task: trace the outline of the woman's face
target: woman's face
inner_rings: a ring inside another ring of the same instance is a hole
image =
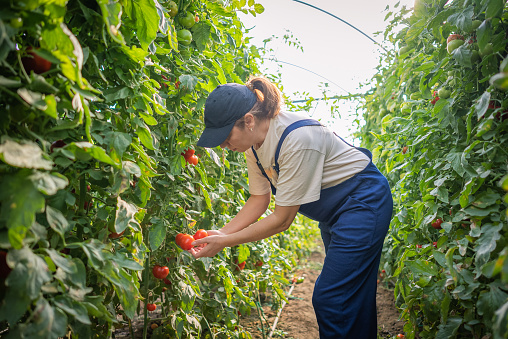
[[[252,133],[246,128],[242,129],[234,126],[228,137],[220,146],[222,148],[227,148],[232,151],[240,152],[244,152],[250,148],[253,144]]]

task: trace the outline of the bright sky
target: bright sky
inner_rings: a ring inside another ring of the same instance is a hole
[[[275,50],[273,58],[286,63],[266,61],[267,73],[282,72],[282,82],[285,94],[292,97],[294,92],[305,92],[316,98],[321,97],[320,81],[330,83],[331,95],[344,95],[348,92],[356,92],[359,84],[364,83],[375,74],[375,68],[379,63],[379,47],[366,37],[346,24],[325,13],[293,0],[255,0],[264,6],[265,12],[257,16],[239,14],[246,28],[252,28],[248,35],[253,38],[250,42],[257,46],[263,46],[263,40],[273,35],[281,37],[289,31],[300,43],[304,51],[288,46],[280,39],[275,40],[268,46]],[[382,35],[374,36],[374,32],[383,32],[386,24],[385,20],[387,5],[392,10],[398,1],[392,0],[304,0],[304,2],[328,11],[361,30],[378,42],[382,42]],[[310,113],[342,136],[347,137],[352,131],[356,108],[346,103],[340,104],[340,117],[330,118],[330,108],[321,102]],[[414,0],[400,0],[400,4],[412,8]],[[290,63],[299,67],[285,64]]]

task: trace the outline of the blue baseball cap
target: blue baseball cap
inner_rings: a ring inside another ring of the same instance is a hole
[[[205,103],[204,116],[205,128],[197,144],[199,146],[211,148],[218,146],[226,140],[230,133],[236,121],[241,118],[252,109],[257,100],[257,96],[247,86],[235,83],[228,83],[226,84],[217,86],[209,95]]]

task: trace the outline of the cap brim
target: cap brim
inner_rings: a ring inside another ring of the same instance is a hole
[[[232,123],[223,127],[217,128],[212,128],[206,127],[196,145],[202,147],[212,148],[216,147],[223,143],[228,137],[231,131],[234,126],[236,121]]]

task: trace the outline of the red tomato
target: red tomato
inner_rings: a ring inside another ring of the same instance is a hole
[[[437,248],[437,242],[433,242],[433,246]]]
[[[51,144],[50,149],[50,153],[52,153],[55,148],[61,148],[67,145],[66,144],[62,139],[55,141]]]
[[[465,38],[462,35],[458,34],[450,34],[448,38],[447,39],[447,45],[450,41],[460,39],[458,40],[462,40]]]
[[[167,266],[163,266],[155,265],[152,270],[152,272],[155,278],[160,279],[164,279],[169,273],[169,269]]]
[[[184,234],[181,233],[177,235],[175,240],[177,245],[183,249],[184,250],[189,250],[193,247],[192,244],[195,240],[192,235]]]
[[[405,145],[402,150],[402,153],[405,154],[406,154],[406,153],[408,149],[407,145],[406,147]]]
[[[195,233],[194,238],[196,240],[201,239],[207,237],[208,235],[207,231],[203,230],[205,229],[200,229]]]
[[[255,266],[259,267],[264,265],[262,264],[264,264],[262,260],[258,260],[255,265]]]
[[[437,219],[433,222],[431,224],[432,227],[436,229],[441,229],[441,225],[443,221],[443,220],[439,218]]]
[[[195,152],[193,149],[187,149],[186,151],[182,153],[182,154],[187,161],[191,156],[193,156]]]
[[[165,280],[163,280],[166,285],[170,285],[171,283],[171,281],[169,279],[165,278],[163,279]]]
[[[199,160],[199,159],[196,155],[192,155],[191,157],[187,159],[187,162],[190,164],[194,165],[194,166],[198,164]]]
[[[111,239],[115,239],[119,238],[123,235],[125,231],[123,231],[120,233],[111,232],[108,237]]]
[[[29,56],[25,57],[21,59],[26,72],[29,74],[32,71],[38,74],[44,73],[50,70],[51,66],[51,62],[39,56],[33,52],[30,46],[27,50]]]
[[[151,303],[150,303],[146,305],[147,310],[150,311],[154,311],[156,309],[156,305]]]
[[[235,263],[236,267],[235,266],[235,271],[240,271],[244,269],[246,264],[246,261],[242,262],[243,263],[238,263],[238,259],[235,259]]]
[[[7,264],[6,260],[7,252],[5,251],[0,251],[0,279],[6,279],[9,274],[12,270],[11,269]]]

